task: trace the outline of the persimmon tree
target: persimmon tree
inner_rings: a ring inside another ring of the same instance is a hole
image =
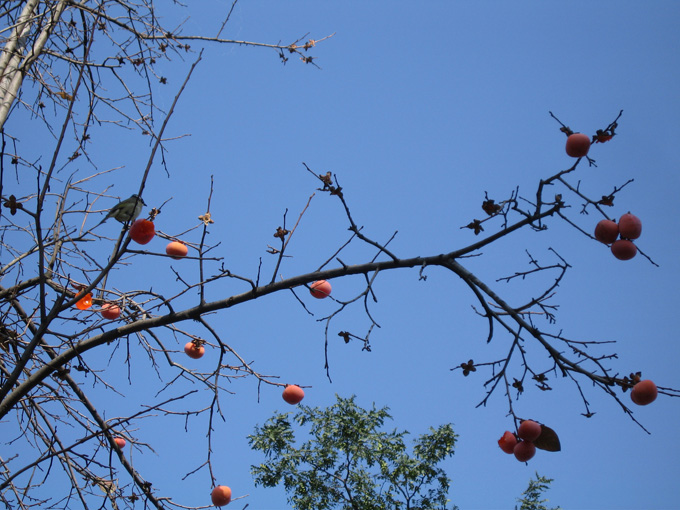
[[[597,242],[578,213],[585,209],[607,218],[606,209],[630,182],[615,183],[598,198],[585,196],[578,184],[581,169],[595,163],[591,153],[563,169],[552,169],[525,195],[515,188],[505,197],[483,197],[481,220],[475,210],[459,224],[470,232],[470,243],[447,252],[423,256],[392,251],[389,241],[379,241],[352,214],[352,192],[342,187],[342,176],[303,165],[300,171],[310,173],[310,188],[299,192],[305,197],[313,188],[335,201],[350,230],[333,255],[300,275],[278,278],[298,223],[272,218],[274,245],[253,274],[237,274],[221,262],[219,241],[211,243],[211,205],[217,194],[208,182],[204,209],[194,227],[180,233],[161,229],[164,203],[150,203],[142,215],[156,223],[156,237],[186,243],[192,269],[177,270],[177,286],[155,282],[142,289],[132,277],[125,281],[125,267],[136,257],[170,257],[139,246],[128,237],[129,224],[123,223],[114,238],[96,220],[119,200],[101,180],[115,177],[119,168],[99,169],[96,159],[102,150],[114,156],[122,150],[100,134],[115,126],[147,138],[148,156],[133,189],[143,201],[150,172],[170,171],[167,128],[207,44],[250,46],[274,52],[285,65],[291,57],[315,67],[314,47],[330,35],[272,44],[222,38],[231,12],[228,8],[212,34],[185,34],[175,9],[184,9],[179,3],[108,1],[27,0],[2,2],[4,48],[0,57],[1,190],[0,258],[0,417],[9,446],[1,457],[0,498],[9,508],[70,507],[75,500],[84,507],[131,508],[141,503],[153,508],[194,507],[204,503],[174,502],[172,494],[159,494],[153,485],[154,473],[136,469],[132,457],[116,446],[116,435],[134,445],[134,424],[154,413],[209,418],[206,463],[190,471],[204,476],[207,489],[219,483],[213,471],[210,445],[214,422],[224,413],[220,398],[227,382],[241,377],[284,389],[273,366],[259,372],[211,323],[212,314],[276,293],[287,293],[304,308],[309,286],[315,281],[362,275],[366,284],[355,296],[329,296],[337,308],[325,318],[326,371],[330,374],[329,342],[359,342],[367,352],[375,340],[376,282],[385,271],[409,269],[425,281],[430,267],[440,267],[469,286],[478,315],[488,326],[487,342],[497,338],[498,355],[492,361],[464,360],[455,368],[464,374],[486,371],[484,405],[496,390],[506,393],[509,412],[520,425],[512,404],[530,381],[548,390],[557,376],[574,384],[583,401],[585,416],[592,413],[582,385],[592,385],[618,402],[624,412],[635,419],[622,393],[631,388],[639,376],[619,366],[609,344],[585,339],[572,339],[553,327],[556,289],[570,266],[557,250],[550,251],[547,262],[530,255],[528,269],[508,269],[508,280],[546,280],[545,288],[523,303],[504,296],[465,267],[465,258],[478,255],[483,248],[521,230],[545,231],[553,221],[565,221],[583,233],[584,242]],[[134,348],[145,351],[149,366],[142,369],[127,359],[128,378],[137,370],[151,370],[162,382],[161,398],[112,420],[104,404],[96,403],[85,376],[100,390],[115,392],[105,370],[91,367],[94,353]],[[196,369],[186,365],[183,349],[188,342],[213,350],[210,368]],[[167,86],[166,67],[183,70],[185,76],[171,91],[166,109],[160,109],[155,85]],[[593,144],[615,145],[620,113],[592,135]],[[363,306],[370,324],[365,332],[342,322],[343,310]],[[238,293],[210,301],[206,291],[226,280],[240,286]],[[191,403],[197,386],[212,392],[209,406]],[[121,310],[119,318],[105,318],[101,312],[114,304]],[[106,246],[106,261],[92,254],[95,246]],[[19,137],[15,133],[29,123],[40,126]],[[677,396],[678,391],[659,385],[659,394]],[[563,124],[558,137],[572,132]],[[33,451],[32,459],[16,452]]]

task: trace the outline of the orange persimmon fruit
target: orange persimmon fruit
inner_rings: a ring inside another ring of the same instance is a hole
[[[184,348],[185,353],[192,359],[198,359],[202,357],[205,353],[205,349],[202,345],[198,345],[194,342],[188,342]]]
[[[302,401],[305,395],[303,389],[296,385],[287,385],[284,390],[282,394],[282,398],[288,403],[292,405],[297,404]]]
[[[92,297],[93,297],[92,293],[89,293],[84,296],[78,301],[76,302],[75,306],[80,310],[85,310],[89,309],[92,305]]]
[[[216,506],[220,507],[229,504],[231,500],[232,491],[229,486],[219,485],[212,490],[211,497],[212,503]]]
[[[130,235],[131,239],[139,244],[144,245],[149,243],[155,235],[155,228],[154,223],[146,219],[139,219],[134,222],[130,228]]]
[[[310,292],[312,296],[318,299],[322,299],[328,297],[331,293],[331,285],[328,281],[324,280],[319,280],[314,282],[310,286]]]
[[[112,303],[105,303],[101,308],[100,312],[102,316],[106,319],[113,320],[120,318],[121,311],[120,307]]]
[[[589,151],[591,143],[590,139],[587,135],[580,133],[576,133],[571,135],[567,138],[566,147],[566,152],[569,156],[577,158],[583,157],[587,155]]]
[[[171,258],[176,259],[180,259],[184,257],[188,254],[188,247],[184,243],[177,241],[171,241],[166,247],[166,254],[170,256]]]

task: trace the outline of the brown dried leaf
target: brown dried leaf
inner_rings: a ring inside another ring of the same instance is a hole
[[[484,201],[482,205],[482,209],[490,216],[492,216],[498,213],[502,210],[502,205],[496,204],[494,200],[489,199]]]
[[[470,223],[464,227],[460,227],[463,228],[468,228],[474,230],[475,235],[477,235],[484,230],[481,224],[480,220],[475,219]]]
[[[284,239],[286,235],[290,233],[290,231],[281,227],[282,226],[278,226],[275,233],[273,236],[282,240]]]
[[[23,205],[21,203],[17,202],[16,198],[14,195],[10,195],[9,199],[5,201],[4,206],[6,208],[10,209],[10,213],[11,215],[15,215],[17,210],[22,209],[23,209]]]
[[[198,219],[203,222],[205,226],[207,226],[212,223],[214,223],[215,222],[211,219],[211,215],[208,211],[204,214],[199,216]]]
[[[614,197],[613,195],[610,195],[606,196],[602,196],[601,200],[597,202],[599,205],[610,206],[610,207],[614,205],[613,203],[614,201]]]
[[[561,449],[559,438],[555,431],[549,427],[545,425],[541,424],[542,431],[540,436],[534,441],[534,445],[538,448],[546,451],[555,452],[560,451]]]

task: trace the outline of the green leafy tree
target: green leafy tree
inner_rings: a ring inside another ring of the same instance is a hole
[[[289,494],[289,502],[296,509],[322,510],[340,508],[349,510],[398,509],[446,509],[449,502],[447,497],[450,481],[444,470],[436,466],[443,460],[453,455],[456,437],[451,424],[445,424],[418,437],[413,443],[412,454],[408,453],[404,439],[408,431],[382,431],[386,420],[391,418],[387,408],[365,410],[355,403],[355,397],[347,398],[337,397],[337,403],[325,409],[302,406],[291,420],[291,413],[276,414],[261,427],[257,426],[249,439],[252,448],[265,453],[266,461],[258,466],[251,466],[257,486],[273,487],[282,483]],[[293,428],[295,423],[302,427],[307,426],[310,439],[298,446]]]
[[[561,507],[548,508],[544,503],[546,503],[550,500],[544,499],[540,499],[543,493],[544,492],[549,489],[550,484],[553,480],[536,473],[536,479],[531,479],[528,488],[523,492],[522,497],[516,500],[521,504],[519,510],[561,510]],[[515,509],[518,509],[516,505]]]

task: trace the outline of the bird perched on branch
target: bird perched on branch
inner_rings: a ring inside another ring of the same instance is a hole
[[[106,216],[97,226],[104,222],[108,219],[112,217],[121,223],[125,223],[133,221],[141,214],[142,207],[146,205],[142,198],[135,194],[130,197],[120,202],[112,208],[109,211]]]

